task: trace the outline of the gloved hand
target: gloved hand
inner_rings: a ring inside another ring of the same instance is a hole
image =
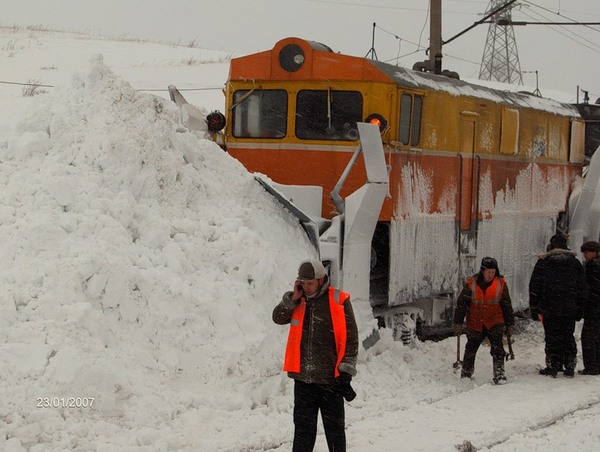
[[[340,372],[338,377],[336,379],[337,383],[341,385],[344,384],[348,384],[351,382],[352,378],[352,376],[348,373],[344,372]]]
[[[540,321],[539,312],[536,310],[531,310],[531,316],[532,320],[536,321]]]
[[[583,318],[583,310],[580,308],[578,308],[576,312],[576,315],[575,320],[577,321],[581,321]]]
[[[353,400],[356,396],[356,394],[352,387],[350,383],[352,379],[351,375],[345,372],[340,372],[339,376],[336,379],[338,386],[340,392],[345,400],[349,402]]]
[[[507,325],[505,330],[505,334],[507,337],[511,337],[513,335],[513,331],[514,331],[513,325]]]
[[[454,323],[453,326],[454,334],[457,336],[461,334],[462,334],[463,330],[463,325],[458,323]]]

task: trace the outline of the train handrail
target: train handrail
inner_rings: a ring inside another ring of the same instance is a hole
[[[350,171],[356,162],[358,158],[362,152],[362,144],[359,144],[355,150],[351,158],[331,193],[330,194],[330,198],[334,204],[336,213],[343,214],[345,209],[344,205],[344,201],[339,194],[345,183]]]

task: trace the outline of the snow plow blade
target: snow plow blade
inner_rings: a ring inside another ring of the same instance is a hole
[[[257,175],[256,179],[292,213],[297,217],[319,254],[320,259],[329,263],[330,278],[333,285],[352,294],[353,300],[369,300],[371,243],[380,212],[389,187],[388,174],[379,127],[373,124],[357,123],[360,143],[330,197],[334,202],[339,213],[332,220],[324,219],[321,212],[322,188],[317,186],[302,186],[277,184],[267,178]],[[339,197],[339,193],[352,167],[360,155],[363,156],[367,178],[366,183],[343,200]]]

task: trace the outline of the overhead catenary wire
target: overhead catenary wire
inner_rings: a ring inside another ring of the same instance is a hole
[[[37,87],[52,88],[56,87],[53,85],[45,84],[33,82],[20,82],[8,81],[0,80],[0,84]],[[214,86],[210,87],[190,88],[178,88],[179,91],[199,91],[218,90],[222,90],[224,86]],[[168,92],[168,88],[164,89],[148,89],[140,88],[135,91],[150,92]]]
[[[553,15],[555,15],[569,20],[569,22],[583,26],[597,32],[600,32],[600,29],[593,28],[593,27],[586,23],[581,22],[566,16],[565,15],[560,13],[560,8],[557,13],[547,8],[530,1],[526,0],[524,0],[524,4],[529,4],[547,12]],[[588,15],[587,11],[585,14]]]
[[[41,84],[33,82],[26,82],[24,83],[20,82],[0,81],[0,84],[18,85],[21,86],[26,86],[45,87],[52,88],[55,86],[51,85]]]
[[[202,91],[219,90],[223,90],[225,86],[215,87],[217,86],[213,87],[191,88],[177,88],[178,91]],[[137,89],[137,91],[150,92],[158,92],[167,91],[168,93],[168,89],[145,89],[139,88],[141,89]]]
[[[552,22],[549,18],[540,12],[531,9],[529,14],[523,10],[519,10],[521,14],[532,19],[541,17],[544,21],[549,22],[543,24],[564,37],[581,45],[596,53],[600,53],[600,47],[597,43],[586,38],[575,32],[570,26],[568,27],[563,23]],[[584,27],[589,30],[596,32],[600,32],[600,29],[592,27],[586,24],[582,23],[563,15],[559,15],[562,19],[568,19],[570,23]],[[526,2],[536,7],[553,15],[557,15],[557,14],[545,8],[530,2]]]
[[[523,0],[523,4],[530,7],[530,13],[525,12],[522,7],[517,10],[526,17],[533,19],[537,17],[539,25],[546,26],[558,33],[562,36],[594,52],[600,53],[600,45],[573,31],[571,26],[563,25],[554,21],[540,12],[534,11],[537,9],[544,11],[555,17],[560,17],[562,21],[568,21],[595,32],[600,32],[600,29],[591,26],[587,23],[579,22],[571,18],[560,12],[560,6],[558,13],[547,8],[526,0]],[[398,34],[383,28],[377,25],[376,28],[398,40],[416,47],[416,49],[397,56],[393,58],[384,59],[383,62],[389,63],[419,53],[427,48],[420,44],[420,37],[418,42],[414,42],[401,36]],[[444,52],[445,57],[465,62],[479,68],[480,62],[454,56],[452,53]],[[548,24],[542,24],[541,21],[548,22]]]

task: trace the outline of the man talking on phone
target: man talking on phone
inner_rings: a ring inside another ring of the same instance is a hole
[[[277,324],[290,326],[283,368],[294,381],[294,430],[293,452],[309,452],[313,450],[316,441],[318,414],[320,410],[329,451],[344,452],[346,448],[344,398],[349,402],[356,396],[350,384],[352,377],[356,375],[356,362],[358,350],[358,332],[349,294],[330,286],[325,268],[319,260],[304,260],[300,265],[292,291],[285,292],[281,301],[273,310],[273,321]]]

